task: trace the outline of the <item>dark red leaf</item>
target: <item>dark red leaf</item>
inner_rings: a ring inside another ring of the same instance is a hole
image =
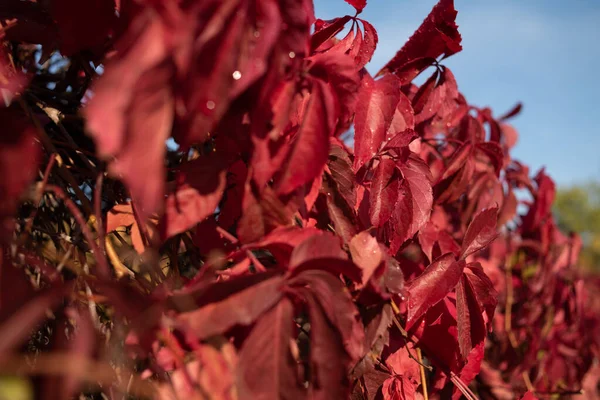
[[[461,250],[461,258],[464,259],[469,255],[484,248],[497,237],[496,225],[498,216],[498,208],[494,207],[483,211],[476,215],[469,225],[464,237]]]
[[[282,277],[273,277],[232,294],[218,301],[211,302],[196,310],[179,314],[177,320],[181,328],[189,332],[199,339],[205,339],[214,335],[220,334],[237,325],[249,325],[256,321],[262,314],[278,303],[282,296],[280,289],[283,282]]]
[[[18,346],[26,341],[32,330],[41,324],[47,316],[47,310],[51,311],[60,305],[62,301],[71,291],[73,287],[72,283],[65,283],[47,289],[35,294],[30,298],[23,302],[21,306],[10,315],[5,316],[0,326],[0,332],[2,339],[0,343],[0,354],[9,354]],[[3,271],[5,266],[2,266]]]
[[[145,13],[138,16],[139,21],[134,24],[122,40],[116,57],[110,60],[104,73],[93,88],[94,96],[84,111],[87,118],[87,127],[95,140],[100,156],[110,160],[109,171],[115,176],[122,179],[128,187],[144,218],[162,208],[164,188],[165,173],[163,164],[166,148],[165,142],[171,133],[173,118],[173,96],[169,85],[173,74],[173,65],[166,60],[167,49],[162,38],[167,34],[165,27],[155,14]]]
[[[447,57],[462,50],[461,39],[455,20],[457,13],[454,8],[454,0],[440,0],[434,7],[426,19],[403,47],[381,70],[377,75],[381,75],[387,72],[391,72],[397,75],[403,84],[409,83],[416,76],[442,54]],[[425,60],[427,64],[409,65],[416,60]]]
[[[457,319],[459,348],[463,359],[467,358],[472,349],[484,340],[486,335],[485,324],[482,315],[483,310],[479,306],[473,289],[468,279],[463,274],[456,288],[456,301]]]
[[[497,118],[498,121],[503,121],[511,118],[517,115],[522,111],[523,105],[520,101],[513,108],[503,115]]]
[[[286,194],[315,178],[320,173],[327,160],[329,152],[329,138],[333,134],[334,126],[333,104],[334,100],[329,88],[323,84],[316,82],[313,87],[305,112],[304,117],[287,154],[285,164],[278,179],[277,190],[278,194]],[[301,164],[304,168],[298,168]]]
[[[305,270],[287,282],[291,288],[300,287],[308,287],[312,296],[317,300],[330,324],[334,327],[341,339],[342,344],[350,364],[357,361],[363,356],[364,334],[364,329],[359,317],[358,311],[343,283],[340,279],[329,273],[321,270]]]
[[[465,261],[456,261],[454,254],[448,253],[437,259],[425,269],[425,271],[408,285],[408,310],[406,326],[407,330],[411,328],[427,310],[439,302],[456,286],[462,275],[465,265]]]
[[[60,37],[60,47],[61,53],[65,56],[70,56],[82,50],[102,51],[108,37],[112,30],[116,21],[115,8],[115,4],[113,0],[91,0],[87,1],[69,0],[51,0],[49,9],[54,20],[56,21]]]
[[[165,214],[161,226],[161,237],[166,239],[190,229],[214,213],[224,193],[226,181],[226,172],[220,165],[220,161],[212,157],[202,157],[182,165],[177,182],[183,182],[167,199],[165,205]]]
[[[307,290],[303,290],[305,299],[307,303],[311,326],[310,336],[311,340],[310,355],[310,365],[312,373],[312,386],[308,387],[312,398],[317,400],[340,399],[348,398],[350,391],[349,383],[346,374],[347,369],[350,363],[350,357],[346,354],[338,333],[328,320],[322,305],[316,300],[314,295]]]
[[[344,260],[347,259],[347,255],[341,248],[342,243],[338,237],[328,232],[321,232],[304,239],[293,251],[290,260],[290,268],[293,269],[308,261],[323,258],[336,258]]]
[[[476,144],[476,148],[483,152],[490,160],[495,170],[496,176],[499,176],[504,164],[504,153],[500,145],[494,142],[482,142]]]
[[[366,7],[367,1],[368,0],[345,0],[348,4],[352,5],[357,11],[359,13]]]
[[[35,128],[27,121],[26,117],[15,108],[0,108],[0,121],[2,121],[2,132],[0,136],[0,182],[0,243],[4,242],[12,232],[14,228],[12,221],[13,215],[16,211],[21,196],[36,174],[40,152],[39,144],[35,141],[36,135]]]
[[[394,76],[389,75],[377,80],[373,80],[369,75],[365,75],[358,95],[358,102],[356,107],[355,124],[355,151],[354,168],[357,172],[362,165],[370,160],[377,152],[384,140],[387,132],[394,117],[396,109],[401,97],[400,88],[398,81]]]
[[[354,57],[355,64],[358,69],[363,68],[371,60],[377,45],[378,41],[378,36],[377,32],[373,26],[367,21],[362,19],[357,19],[363,23],[364,31],[364,37],[359,47],[356,52],[355,59]]]
[[[460,146],[453,154],[448,163],[439,181],[449,178],[460,170],[464,166],[468,159],[472,154],[473,145],[469,140]]]
[[[382,158],[375,169],[370,191],[370,221],[376,227],[380,227],[389,220],[394,210],[398,198],[399,186],[399,174],[395,162],[388,158]]]
[[[344,27],[347,22],[351,20],[351,16],[347,15],[339,18],[335,18],[329,21],[317,20],[315,24],[315,31],[311,38],[311,48],[314,52],[320,46],[331,38],[338,34]]]
[[[289,299],[283,298],[279,303],[260,318],[245,341],[239,353],[238,370],[238,395],[242,398],[261,398],[261,397],[293,400],[305,397],[306,391],[300,379],[298,365],[294,355],[293,346],[296,346],[295,337],[293,306]]]

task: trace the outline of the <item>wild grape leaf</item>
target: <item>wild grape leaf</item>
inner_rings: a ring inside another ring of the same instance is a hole
[[[50,0],[49,9],[58,29],[60,38],[60,50],[63,55],[68,57],[83,50],[91,50],[95,52],[101,52],[113,28],[116,21],[115,8],[115,4],[113,0],[91,0],[87,1],[69,0]]]
[[[380,227],[389,220],[394,210],[398,198],[399,186],[399,174],[395,163],[391,158],[381,158],[378,165],[375,169],[370,191],[370,220],[374,227]]]
[[[442,54],[447,57],[462,50],[460,33],[458,32],[455,20],[457,13],[454,8],[454,0],[440,0],[433,8],[431,12],[418,29],[401,49],[379,72],[378,76],[388,72],[395,73],[403,84],[408,83]]]
[[[463,359],[467,359],[472,349],[485,340],[486,332],[485,324],[482,315],[483,310],[479,307],[474,290],[467,278],[463,274],[456,287],[456,303],[458,336],[459,348]]]
[[[47,310],[53,311],[73,289],[73,285],[70,281],[69,283],[62,283],[45,289],[36,293],[31,297],[24,301],[21,306],[9,315],[4,315],[0,325],[0,332],[2,339],[0,343],[0,354],[9,354],[25,342],[33,330],[42,323],[47,316]],[[2,265],[3,273],[6,267]]]
[[[482,152],[488,157],[492,164],[494,168],[497,177],[499,177],[500,172],[504,164],[504,153],[500,145],[494,142],[480,142],[482,143],[477,143],[476,148]]]
[[[342,281],[337,277],[326,271],[313,269],[304,271],[299,274],[288,281],[289,288],[308,287],[311,294],[319,304],[330,325],[336,330],[340,337],[345,352],[349,358],[348,362],[351,364],[359,360],[363,356],[364,342],[364,328],[360,320],[359,313]]]
[[[308,261],[324,258],[347,260],[347,254],[341,249],[342,243],[339,237],[328,232],[319,232],[318,234],[308,237],[295,247],[290,258],[290,268],[293,269]]]
[[[189,332],[199,339],[205,339],[211,336],[222,333],[236,325],[249,325],[256,321],[262,314],[278,303],[282,296],[280,289],[283,283],[283,278],[276,276],[233,293],[221,299],[207,304],[195,310],[179,314],[176,319],[181,328]]]
[[[464,384],[468,386],[475,378],[479,374],[484,356],[484,343],[483,341],[473,348],[469,354],[465,365],[461,367],[458,375],[461,380]],[[452,400],[458,400],[462,398],[464,394],[459,388],[455,386],[453,390]]]
[[[422,251],[427,257],[431,261],[443,254],[451,252],[457,256],[460,254],[460,247],[452,237],[450,234],[443,230],[439,230],[432,221],[428,221],[426,225],[421,229],[418,236]]]
[[[314,51],[320,47],[324,43],[335,36],[342,30],[347,22],[351,20],[352,16],[347,15],[346,16],[325,21],[318,18],[315,23],[315,31],[311,37],[311,50]]]
[[[411,328],[427,310],[439,302],[456,286],[462,275],[466,263],[463,261],[456,261],[454,254],[449,253],[440,257],[427,267],[423,273],[408,285],[408,309],[406,327],[407,330]]]
[[[355,109],[358,97],[357,93],[360,83],[360,78],[358,72],[359,68],[355,65],[353,58],[343,53],[328,51],[328,52],[317,54],[307,59],[311,64],[309,73],[320,80],[327,82],[334,96],[335,107],[323,110],[320,112],[326,112],[330,118],[336,119],[336,126],[334,135],[337,136],[347,131],[350,125]],[[331,107],[331,104],[327,102],[324,105]]]
[[[364,31],[364,37],[359,47],[358,48],[354,59],[356,67],[359,69],[364,67],[367,63],[371,61],[373,55],[375,50],[378,43],[378,36],[377,32],[373,26],[367,21],[363,19],[357,19],[362,22]]]
[[[245,340],[239,353],[238,374],[237,379],[240,398],[274,398],[291,400],[302,398],[306,395],[306,391],[299,378],[298,365],[291,347],[296,346],[294,321],[293,304],[289,299],[283,298],[278,304],[264,314],[255,325],[250,334]]]
[[[332,144],[330,150],[329,158],[327,164],[332,179],[337,188],[339,194],[340,194],[350,207],[354,207],[356,203],[356,178],[352,169],[352,162],[346,150],[337,144]]]
[[[496,225],[498,216],[498,208],[494,207],[483,211],[476,215],[469,225],[465,234],[461,250],[461,258],[464,259],[469,255],[484,248],[497,237]]]
[[[534,394],[533,392],[529,391],[528,391],[518,400],[538,400],[538,399]]]
[[[366,7],[367,1],[368,0],[345,0],[346,2],[354,7],[358,13],[362,12],[362,10]]]
[[[543,169],[536,175],[535,180],[538,189],[535,192],[535,202],[529,209],[523,219],[523,223],[521,228],[523,232],[528,232],[537,228],[547,216],[551,214],[552,204],[555,198],[556,190],[553,180],[547,175]]]
[[[357,171],[376,154],[380,146],[384,140],[389,127],[395,115],[396,109],[401,97],[400,88],[398,81],[394,76],[388,75],[378,80],[374,80],[369,75],[365,75],[362,80],[361,87],[359,91],[354,122],[355,126],[355,150],[354,169]]]
[[[179,173],[177,182],[183,182],[166,200],[164,217],[161,223],[161,237],[165,239],[188,230],[214,213],[224,193],[226,182],[226,172],[215,157],[201,157],[183,165]]]
[[[301,56],[297,41],[307,40],[309,33],[310,16],[299,5],[279,8],[275,3],[249,0],[233,0],[219,1],[211,0],[206,7],[194,7],[188,16],[182,17],[179,26],[180,34],[188,40],[191,46],[178,66],[181,78],[176,93],[177,102],[187,111],[178,115],[175,137],[179,144],[186,146],[207,140],[216,123],[224,116],[233,100],[270,69],[277,73],[293,62],[288,53],[294,52]],[[274,50],[276,58],[272,59],[277,65],[271,65],[269,58]],[[289,19],[289,12],[296,12],[295,18]],[[207,64],[204,59],[211,59],[215,61]]]
[[[391,376],[383,383],[382,388],[383,400],[410,400],[416,398],[418,384],[403,375],[399,375],[397,376]]]
[[[240,218],[242,211],[242,200],[245,188],[245,183],[247,179],[248,171],[246,164],[243,161],[239,160],[230,166],[227,172],[225,190],[221,203],[219,205],[219,225],[225,229],[229,229]]]
[[[486,317],[486,324],[489,331],[492,329],[492,323],[497,304],[498,304],[498,294],[492,282],[479,263],[470,263],[466,266],[464,276],[469,282],[479,306],[481,310],[485,311]]]
[[[315,81],[304,115],[303,119],[298,131],[293,139],[286,157],[286,161],[282,168],[281,174],[277,180],[276,188],[278,194],[287,194],[302,185],[314,179],[321,171],[327,160],[329,152],[329,138],[333,133],[335,121],[334,108],[334,98],[328,87],[319,81]],[[304,168],[298,168],[301,164]]]
[[[399,132],[392,136],[388,137],[387,142],[383,149],[383,150],[396,149],[401,149],[408,146],[412,141],[418,137],[414,130],[408,128],[405,130]]]
[[[419,158],[412,153],[405,163],[400,163],[398,166],[404,178],[403,184],[399,189],[404,193],[399,195],[400,199],[392,218],[396,235],[394,238],[390,247],[392,251],[397,251],[402,243],[411,238],[425,225],[431,214],[433,203],[433,193],[431,185],[432,176],[428,166]]]
[[[296,227],[282,227],[274,230],[259,241],[244,246],[245,249],[258,249],[263,248],[268,249],[271,254],[275,257],[280,265],[286,269],[289,265],[294,250],[302,243],[311,237],[316,236],[320,236],[323,232],[313,227],[302,228]]]
[[[310,365],[312,373],[312,385],[308,388],[312,398],[318,400],[339,399],[348,398],[350,391],[349,383],[346,376],[346,372],[351,360],[345,351],[338,333],[327,318],[323,308],[312,293],[305,289],[301,291],[307,304],[311,327],[310,336],[311,341],[310,354]]]
[[[455,150],[447,164],[445,169],[439,180],[443,180],[449,178],[455,174],[464,166],[468,159],[472,154],[473,144],[469,141],[465,141],[460,147]]]
[[[4,242],[12,232],[14,228],[12,221],[13,215],[16,211],[21,196],[26,188],[35,177],[37,171],[40,152],[39,144],[36,140],[36,132],[34,127],[30,124],[25,116],[15,107],[0,108],[0,119],[2,123],[2,132],[0,136],[0,174],[1,178],[0,183],[0,243]]]
[[[163,163],[166,149],[165,141],[170,136],[173,118],[173,99],[170,87],[170,82],[173,72],[173,67],[167,60],[167,49],[163,39],[169,32],[157,15],[150,12],[139,13],[125,35],[117,45],[117,55],[107,63],[105,71],[93,87],[94,96],[84,110],[86,116],[87,128],[94,139],[100,156],[110,161],[109,170],[113,175],[122,179],[128,187],[134,200],[139,206],[143,218],[162,209],[165,174]]]
[[[371,235],[368,231],[362,231],[351,239],[349,246],[350,254],[351,254],[353,262],[362,269],[362,285],[366,284],[382,261],[384,260],[384,255],[376,238]]]
[[[256,186],[250,181],[246,181],[245,190],[242,204],[243,208],[242,216],[238,222],[237,229],[238,238],[244,243],[250,243],[255,242],[276,228],[291,225],[293,212],[290,208],[280,200],[273,190],[268,187],[259,194]]]

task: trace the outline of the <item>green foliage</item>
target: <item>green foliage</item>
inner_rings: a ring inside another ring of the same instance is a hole
[[[589,270],[600,271],[600,182],[588,182],[588,183],[562,188],[558,190],[554,206],[554,212],[556,216],[559,227],[565,231],[572,231],[580,234],[584,244],[584,248],[580,257],[581,266]]]

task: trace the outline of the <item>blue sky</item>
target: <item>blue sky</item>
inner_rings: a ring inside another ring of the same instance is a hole
[[[520,134],[519,141],[512,156],[530,165],[533,173],[543,165],[560,186],[592,180],[600,180],[600,103],[598,99],[600,85],[600,0],[528,0],[524,1],[454,0],[458,13],[457,22],[463,38],[463,51],[444,61],[456,76],[460,90],[473,105],[492,107],[496,116],[502,114],[520,100],[524,105],[522,113],[511,121]],[[377,72],[402,46],[431,10],[436,0],[370,0],[361,16],[373,24],[379,33],[379,44],[371,62],[366,68],[371,72]],[[354,9],[342,0],[315,0],[317,18],[327,19],[354,13]]]

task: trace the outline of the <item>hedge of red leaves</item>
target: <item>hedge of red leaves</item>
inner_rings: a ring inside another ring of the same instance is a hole
[[[125,393],[162,399],[338,399],[489,398],[502,399],[563,397],[579,393],[585,383],[588,398],[594,398],[598,380],[599,304],[590,294],[600,284],[582,280],[575,268],[581,240],[559,232],[550,211],[556,187],[543,170],[532,178],[527,167],[509,156],[518,134],[506,121],[520,111],[520,105],[502,117],[468,103],[443,59],[462,50],[453,0],[441,0],[406,44],[374,77],[364,69],[379,42],[375,28],[359,16],[367,1],[348,0],[357,13],[326,21],[315,18],[311,0],[42,0],[3,0],[0,5],[0,83],[5,105],[0,110],[0,215],[1,223],[0,371],[28,375],[38,398],[69,398],[78,393],[119,399]],[[422,72],[431,76],[419,87],[411,82]],[[353,150],[341,138],[354,129]],[[164,145],[172,137],[178,146]]]

